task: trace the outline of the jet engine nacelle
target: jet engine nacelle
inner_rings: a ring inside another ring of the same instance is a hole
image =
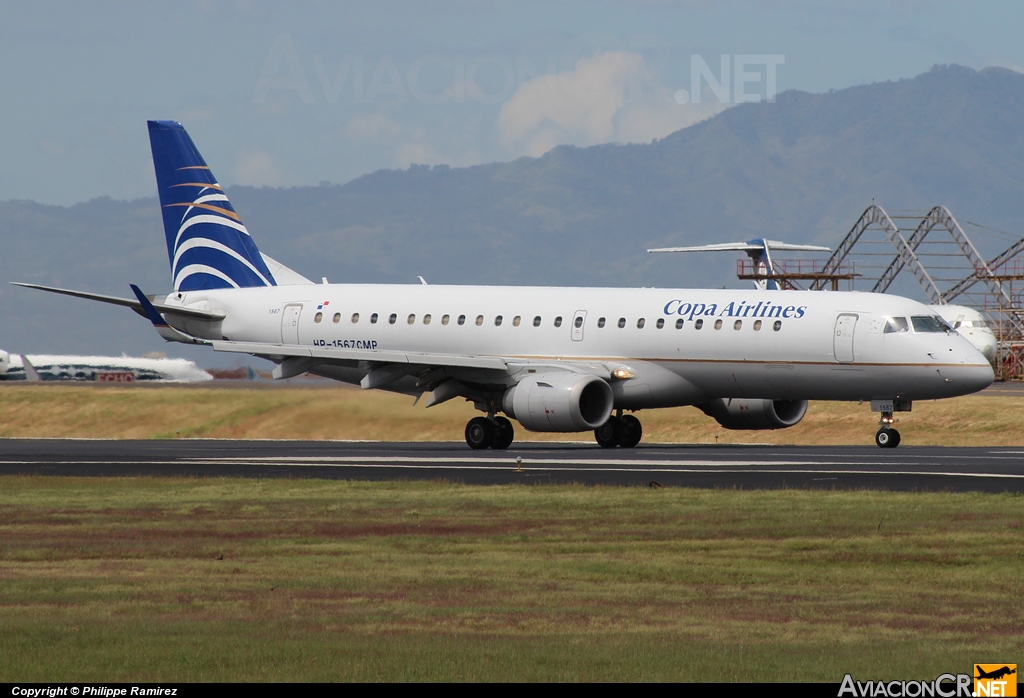
[[[697,406],[704,412],[715,419],[723,428],[735,430],[766,430],[788,428],[800,422],[806,412],[809,403],[805,400],[785,400],[743,399],[733,398],[731,399],[719,399]]]
[[[0,375],[5,375],[8,371],[10,367],[10,357],[8,352],[0,350]]]
[[[553,372],[528,376],[506,392],[503,398],[503,411],[517,420],[528,430],[543,432],[575,432],[595,429],[607,421],[613,409],[613,396],[609,384],[597,376],[567,372]]]

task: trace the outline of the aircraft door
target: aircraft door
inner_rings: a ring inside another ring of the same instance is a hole
[[[572,341],[582,341],[584,334],[584,328],[587,311],[583,310],[578,310],[574,315],[571,326],[571,337]]]
[[[302,304],[291,304],[285,306],[282,316],[282,324],[281,328],[282,344],[299,345],[299,319],[302,308]]]
[[[838,316],[835,324],[834,343],[834,355],[837,362],[842,363],[851,363],[854,359],[854,331],[858,318],[857,314],[843,313]]]

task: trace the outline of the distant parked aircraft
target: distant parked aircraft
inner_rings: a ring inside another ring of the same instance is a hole
[[[998,341],[986,318],[976,309],[959,305],[934,305],[929,306],[971,343],[991,362],[995,360]]]
[[[146,382],[198,382],[212,380],[212,376],[192,362],[184,359],[54,355],[19,355],[0,350],[0,381],[89,381],[123,383]]]

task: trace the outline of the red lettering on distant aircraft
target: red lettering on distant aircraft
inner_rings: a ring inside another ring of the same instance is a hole
[[[129,371],[127,372],[96,372],[95,376],[95,380],[99,382],[109,382],[130,383],[135,382],[135,374]]]

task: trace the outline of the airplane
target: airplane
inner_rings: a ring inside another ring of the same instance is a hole
[[[58,355],[19,355],[0,350],[0,381],[88,381],[118,383],[151,382],[198,382],[212,380],[213,376],[197,367],[194,362],[185,359],[163,358]]]
[[[975,393],[993,382],[993,368],[977,350],[925,305],[906,298],[870,293],[641,288],[588,288],[438,285],[316,284],[261,252],[182,125],[169,121],[150,121],[148,125],[174,290],[149,297],[133,284],[131,299],[23,283],[17,285],[128,307],[148,318],[164,340],[211,346],[214,351],[250,354],[274,361],[277,380],[308,373],[362,386],[426,398],[427,407],[464,397],[485,415],[468,420],[464,436],[471,449],[508,449],[514,438],[513,418],[526,430],[541,432],[592,432],[603,448],[636,446],[642,438],[642,422],[627,411],[693,405],[731,429],[775,429],[793,426],[803,418],[809,400],[868,401],[881,418],[875,444],[894,448],[900,441],[893,413],[910,410],[913,402]]]
[[[980,668],[980,665],[975,665],[976,670],[979,674],[973,678],[980,679],[993,679],[997,680],[1010,675],[1017,673],[1016,668],[1012,669],[1008,666],[1001,667],[990,672],[986,672]]]

